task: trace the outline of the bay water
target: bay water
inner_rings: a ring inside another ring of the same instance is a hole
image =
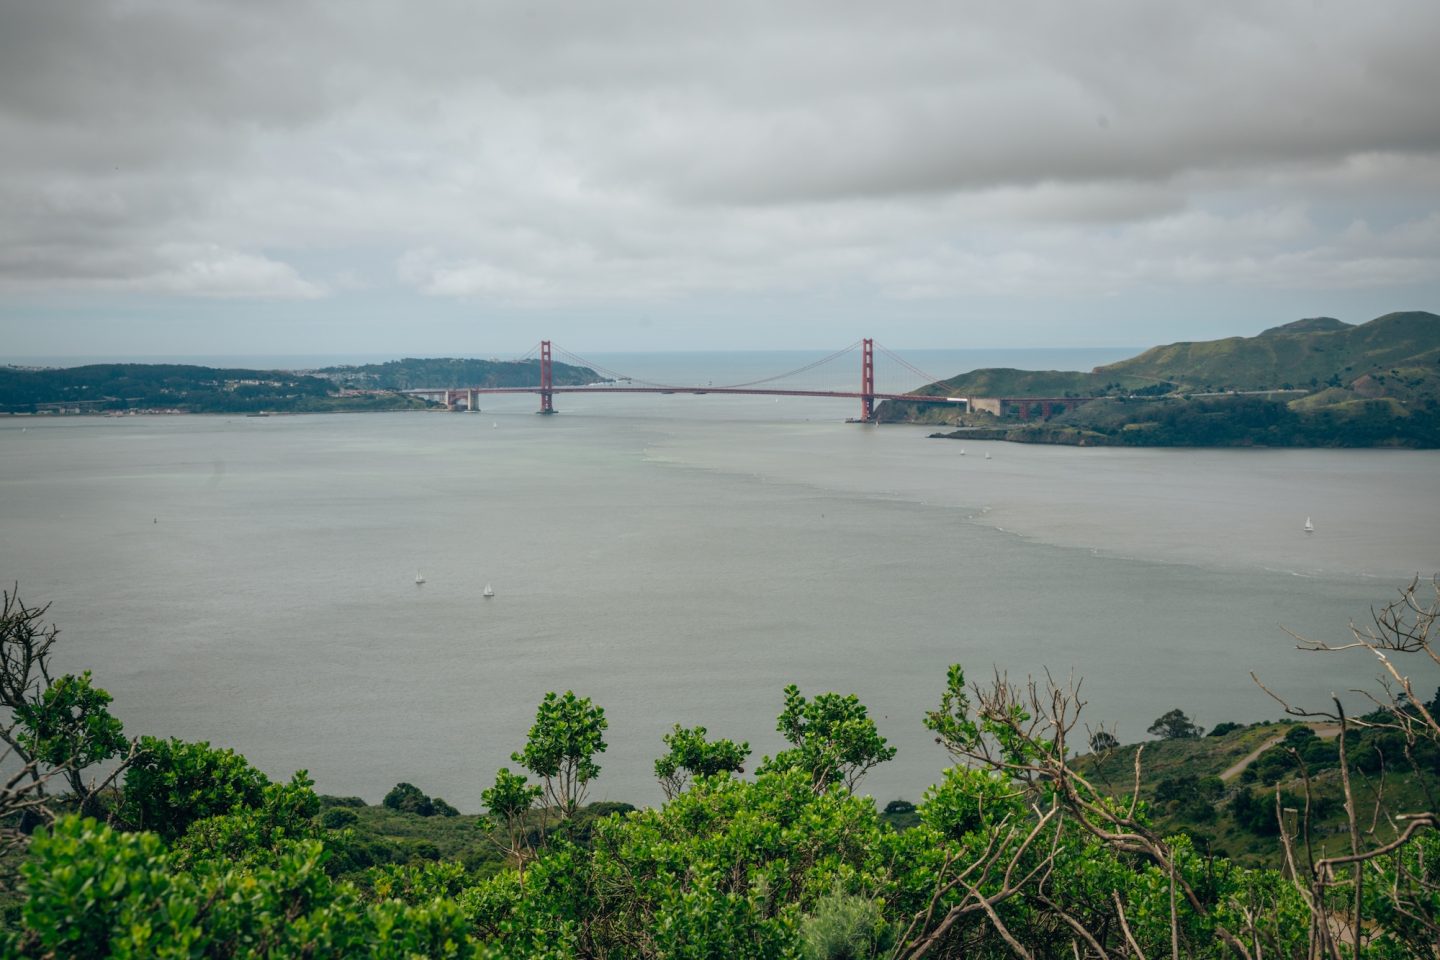
[[[1116,725],[1122,741],[1142,739],[1150,720],[1177,706],[1203,725],[1279,716],[1249,672],[1306,705],[1371,682],[1377,666],[1357,654],[1299,653],[1289,632],[1336,642],[1412,577],[1440,571],[1440,451],[1152,450],[1049,447],[927,439],[928,427],[846,425],[855,402],[737,397],[558,395],[559,416],[534,416],[535,397],[485,398],[483,412],[251,417],[0,418],[0,578],[31,603],[50,602],[61,670],[91,669],[129,732],[198,739],[237,749],[274,777],[306,767],[324,792],[378,799],[404,780],[467,811],[523,740],[544,691],[572,689],[606,707],[609,747],[591,797],[651,804],[660,798],[649,768],[675,722],[750,742],[758,756],[784,747],[774,728],[784,684],[859,695],[899,754],[861,783],[876,799],[917,798],[948,761],[921,724],[954,661],[982,680],[995,670],[1081,679],[1086,721]],[[606,356],[605,367],[665,382],[732,382],[785,366],[786,358],[755,354]],[[929,354],[918,365],[942,374],[982,364],[1082,368],[1129,354],[1121,349],[1020,356]],[[1440,676],[1414,663],[1417,688],[1433,692]]]

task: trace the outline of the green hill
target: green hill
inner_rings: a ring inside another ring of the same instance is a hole
[[[1346,831],[1336,725],[1281,722],[1246,725],[1222,724],[1206,738],[1154,740],[1079,757],[1075,766],[1099,788],[1117,797],[1129,796],[1135,786],[1136,753],[1143,748],[1139,793],[1160,831],[1167,833],[1186,832],[1208,851],[1249,866],[1280,866],[1282,855],[1275,815],[1275,790],[1280,790],[1285,805],[1303,807],[1308,782],[1311,815],[1310,836],[1316,846],[1343,847]],[[1401,810],[1428,808],[1440,770],[1440,752],[1429,742],[1408,745],[1401,734],[1382,728],[1359,728],[1348,733],[1348,756],[1357,787],[1357,804],[1362,822],[1386,823]]]
[[[1440,317],[1427,311],[1395,312],[1353,327],[1331,317],[1308,318],[1268,329],[1257,336],[1164,345],[1089,372],[976,370],[922,388],[917,394],[980,397],[1079,397],[1100,398],[1041,422],[1020,423],[1008,407],[1000,417],[945,408],[887,402],[876,412],[882,419],[962,426],[953,436],[1026,442],[1147,445],[1401,446],[1440,447]]]
[[[1440,315],[1419,311],[1389,314],[1355,327],[1327,318],[1305,320],[1268,330],[1256,337],[1177,343],[1153,348],[1136,357],[1095,369],[1094,376],[1114,379],[1138,377],[1174,382],[1181,391],[1239,391],[1302,388],[1320,389],[1323,385],[1355,389],[1356,382],[1370,378],[1359,387],[1361,396],[1409,396],[1440,393]]]
[[[510,361],[457,358],[405,359],[377,364],[331,367],[318,370],[317,374],[348,386],[389,390],[455,387],[523,387],[538,386],[540,382],[540,365],[538,360]],[[583,385],[603,379],[593,369],[555,362],[552,368],[553,384],[559,386]]]
[[[0,367],[0,413],[108,413],[128,411],[179,410],[192,413],[311,412],[424,409],[426,401],[394,392],[412,388],[441,387],[532,387],[540,384],[539,360],[517,362],[442,358],[438,359],[409,359],[352,367],[333,367],[307,374],[285,371],[160,364],[97,364],[68,368],[39,368]],[[555,386],[593,383],[601,377],[588,368],[556,363],[552,371]]]

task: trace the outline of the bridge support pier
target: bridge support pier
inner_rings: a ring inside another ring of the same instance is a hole
[[[552,393],[553,381],[551,347],[550,341],[544,339],[541,343],[540,358],[540,393],[541,403],[538,413],[545,415],[551,415],[555,413]]]
[[[862,359],[861,396],[862,408],[860,420],[863,423],[870,423],[874,421],[875,382],[873,348],[873,339],[865,338],[862,342]]]

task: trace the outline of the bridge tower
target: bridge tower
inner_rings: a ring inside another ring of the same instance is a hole
[[[553,385],[551,346],[550,340],[542,340],[540,351],[540,392],[541,404],[538,413],[547,415],[554,414],[553,402],[551,389]]]
[[[862,368],[861,397],[862,403],[861,422],[868,423],[872,422],[874,417],[875,384],[873,346],[873,339],[865,338],[862,342]]]

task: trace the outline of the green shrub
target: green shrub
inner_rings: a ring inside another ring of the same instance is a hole
[[[833,892],[818,899],[811,914],[803,919],[800,926],[801,952],[805,960],[869,960],[888,946],[888,929],[878,904],[862,896],[847,894],[837,887]]]
[[[324,828],[334,830],[344,829],[358,822],[358,816],[353,810],[344,808],[332,808],[327,810],[321,815],[320,822]]]
[[[158,833],[164,839],[171,840],[183,834],[195,821],[228,813],[240,807],[258,807],[262,802],[269,779],[231,749],[213,749],[208,742],[191,743],[176,739],[163,740],[152,737],[143,737],[135,761],[127,772],[123,793],[122,816],[133,826]]]
[[[383,806],[396,812],[413,814],[425,817],[432,816],[436,813],[433,800],[416,787],[408,782],[400,782],[383,798]]]

